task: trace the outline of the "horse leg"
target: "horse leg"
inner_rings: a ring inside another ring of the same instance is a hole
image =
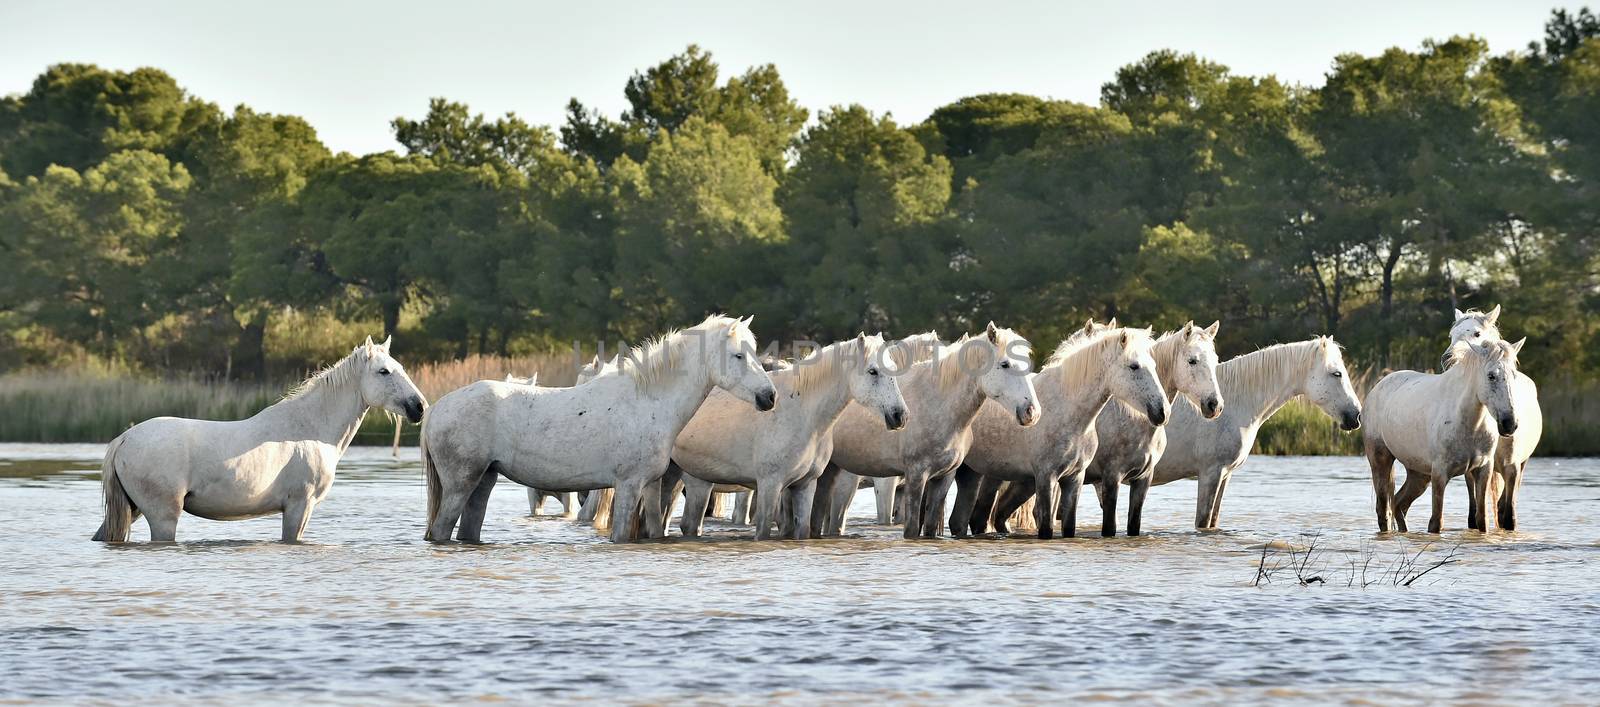
[[[1069,470],[1061,478],[1059,484],[1061,488],[1060,507],[1060,515],[1062,523],[1062,537],[1069,538],[1075,537],[1076,531],[1076,517],[1084,475],[1083,469],[1075,470]]]
[[[1477,469],[1475,474],[1472,478],[1476,479],[1478,487],[1478,504],[1477,515],[1479,526],[1478,531],[1485,533],[1489,533],[1488,517],[1490,517],[1489,508],[1497,503],[1494,494],[1495,473],[1492,458],[1489,463]]]
[[[983,476],[979,480],[974,499],[970,519],[970,530],[972,535],[980,535],[989,532],[996,502],[1004,482],[993,477]]]
[[[635,525],[641,510],[642,495],[646,490],[646,483],[644,479],[636,477],[619,478],[613,490],[611,508],[609,539],[616,544],[627,543],[633,539]]]
[[[641,490],[640,503],[640,511],[641,515],[638,519],[640,530],[635,532],[635,540],[642,533],[644,537],[653,539],[665,537],[665,523],[664,518],[671,510],[663,510],[664,487],[668,485],[660,477],[658,479],[645,483]]]
[[[492,467],[483,474],[468,498],[460,520],[457,538],[462,543],[481,543],[481,533],[487,510],[487,506],[493,489],[501,475]]]
[[[1480,481],[1475,470],[1469,468],[1464,475],[1469,497],[1467,524],[1469,529],[1483,531],[1481,518],[1483,510],[1479,490]]]
[[[753,493],[749,491],[741,491],[734,494],[733,509],[730,522],[740,525],[749,525],[752,521],[752,513],[751,502],[753,498]]]
[[[790,487],[788,494],[789,516],[792,520],[792,531],[790,538],[798,540],[810,539],[812,533],[811,519],[812,515],[812,505],[816,496],[816,488],[817,480],[815,476],[808,476]]]
[[[685,537],[698,537],[702,535],[706,508],[713,493],[714,485],[691,476],[685,476],[683,480],[685,491],[684,509],[680,519],[680,532]]]
[[[1034,493],[1035,484],[1030,483],[1010,482],[1005,485],[996,500],[992,516],[992,524],[998,534],[1009,534],[1010,530],[1008,524],[1011,517]],[[1052,527],[1052,525],[1042,525],[1038,527]],[[1053,515],[1053,508],[1049,512]]]
[[[1213,500],[1208,525],[1209,528],[1216,529],[1220,527],[1220,510],[1224,494],[1233,472],[1233,469],[1224,469],[1221,474],[1219,482]]]
[[[949,525],[952,536],[960,538],[967,537],[971,534],[972,517],[980,480],[979,475],[969,467],[961,464],[952,475],[957,492],[949,520]]]
[[[291,499],[287,502],[282,512],[282,522],[281,541],[285,543],[299,543],[302,538],[314,505],[309,497]]]
[[[875,505],[878,525],[890,525],[894,523],[899,478],[891,477],[877,477],[871,481],[874,487]]]
[[[722,518],[728,513],[728,509],[725,508],[728,494],[724,493],[711,493],[708,502],[708,506],[703,516],[708,517]]]
[[[925,469],[907,470],[905,481],[905,500],[903,506],[904,529],[903,534],[904,539],[916,539],[921,537],[922,515],[929,478],[929,472]]]
[[[1153,464],[1150,464],[1135,478],[1129,483],[1130,488],[1127,527],[1127,536],[1132,537],[1141,535],[1142,508],[1153,478]]]
[[[1380,534],[1391,530],[1391,520],[1394,516],[1395,498],[1393,480],[1393,467],[1395,459],[1386,447],[1370,442],[1366,447],[1366,456],[1369,463],[1373,488],[1375,496],[1375,509]]]
[[[1110,469],[1102,469],[1098,482],[1095,487],[1102,511],[1102,537],[1114,537],[1116,533],[1116,514],[1120,482],[1119,476]]]
[[[811,524],[814,537],[821,537],[828,534],[832,507],[831,502],[834,484],[838,482],[841,470],[835,465],[828,463],[824,467],[816,482],[816,495],[813,501]]]
[[[1432,476],[1432,509],[1428,529],[1429,533],[1438,534],[1442,533],[1442,519],[1446,488],[1450,478],[1449,469],[1441,464],[1436,464]]]
[[[1053,537],[1060,500],[1058,495],[1059,489],[1057,482],[1051,475],[1042,475],[1034,480],[1034,507],[1033,512],[1038,538],[1047,540]]]
[[[669,460],[668,467],[659,484],[659,514],[661,521],[660,535],[656,535],[651,537],[664,537],[679,495],[683,493],[685,475],[680,467],[676,463]]]
[[[1407,532],[1406,516],[1412,504],[1427,488],[1430,482],[1430,476],[1420,470],[1413,470],[1408,468],[1405,480],[1397,493],[1393,508],[1395,513],[1393,518],[1396,531],[1401,532]]]
[[[528,486],[526,491],[529,504],[529,516],[539,516],[545,499],[545,494],[537,489]]]
[[[579,509],[578,496],[577,492],[564,492],[559,495],[559,500],[563,507],[561,518],[569,520],[576,518]]]
[[[945,520],[944,515],[948,493],[954,482],[954,473],[945,473],[930,481],[922,512],[922,529],[924,538],[933,538],[938,536],[942,533]]]
[[[755,540],[766,540],[770,538],[773,524],[779,511],[780,502],[780,496],[783,490],[777,483],[768,482],[764,483],[758,481],[755,493]]]
[[[1221,483],[1222,470],[1219,466],[1203,469],[1198,476],[1197,501],[1196,509],[1195,526],[1197,530],[1204,530],[1210,528],[1211,511]]]
[[[830,508],[828,514],[829,525],[825,530],[826,535],[841,535],[846,525],[847,514],[859,487],[861,477],[840,468],[833,485],[832,492],[829,502]]]
[[[1520,486],[1520,482],[1526,462],[1520,464],[1514,463],[1507,463],[1504,469],[1503,480],[1504,487],[1500,495],[1498,503],[1498,524],[1503,531],[1516,531],[1517,518],[1516,511],[1516,497]]]

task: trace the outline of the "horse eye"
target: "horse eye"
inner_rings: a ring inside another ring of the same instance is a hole
[[[1188,360],[1189,365],[1197,365],[1198,361],[1197,357],[1190,357]]]
[[[1488,375],[1488,380],[1492,382],[1498,380],[1497,374],[1491,373],[1489,374]]]
[[[1343,371],[1334,371],[1330,374],[1336,378],[1343,378]]]
[[[1137,371],[1141,369],[1141,365],[1136,362],[1130,364],[1129,367],[1130,370]]]
[[[390,375],[389,369],[385,368],[380,368],[378,371],[379,375],[383,375],[385,376]]]
[[[734,353],[734,358],[738,360],[744,360],[745,356],[743,353],[736,353],[735,355]]]
[[[878,376],[879,372],[877,368],[869,368],[867,371],[868,375],[873,376]]]
[[[1010,369],[1011,365],[1010,361],[1001,361],[999,366],[1004,369]]]

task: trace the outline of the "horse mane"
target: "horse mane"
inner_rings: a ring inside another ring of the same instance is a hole
[[[796,391],[803,395],[835,380],[840,372],[853,369],[869,360],[883,344],[881,336],[857,337],[825,346],[798,362],[790,370],[794,371]]]
[[[362,354],[366,354],[366,346],[357,346],[352,352],[341,359],[313,373],[300,383],[292,387],[283,397],[284,401],[295,400],[306,397],[317,390],[340,387],[350,382],[356,374],[356,367],[351,363]],[[370,361],[370,353],[362,358]]]
[[[1064,380],[1077,381],[1100,373],[1098,356],[1081,356],[1077,354],[1092,351],[1099,351],[1109,346],[1123,346],[1122,336],[1128,336],[1128,345],[1154,346],[1150,330],[1119,327],[1096,329],[1092,331],[1081,329],[1061,341],[1041,369],[1041,374],[1046,370],[1059,370]]]
[[[1259,385],[1278,380],[1287,374],[1299,374],[1318,361],[1325,361],[1340,350],[1339,344],[1330,337],[1319,336],[1308,340],[1274,345],[1227,360],[1217,366],[1217,376],[1230,392],[1243,389],[1256,389]]]
[[[749,333],[741,321],[721,314],[712,314],[701,323],[687,329],[675,329],[632,348],[626,356],[619,356],[617,362],[619,370],[635,382],[639,390],[649,393],[657,390],[677,370],[692,346],[703,344],[712,337],[744,334],[748,337]],[[691,336],[692,331],[701,336]]]
[[[944,344],[935,330],[913,335],[898,340],[887,346],[888,360],[898,373],[916,363],[932,359]]]
[[[1456,363],[1463,362],[1475,364],[1495,362],[1508,358],[1516,358],[1512,343],[1497,339],[1476,345],[1466,341],[1454,342],[1447,351],[1444,357],[1446,368],[1452,368]],[[1479,352],[1480,356],[1468,356],[1469,352]]]
[[[954,386],[960,378],[967,375],[962,359],[976,354],[968,354],[970,342],[982,342],[994,348],[990,361],[998,361],[999,357],[1007,355],[1013,343],[1021,343],[1023,356],[1031,356],[1031,344],[1011,330],[1004,328],[996,328],[996,343],[989,343],[986,333],[964,335],[949,347],[936,350],[932,362],[936,375],[938,386],[941,390],[947,390]]]

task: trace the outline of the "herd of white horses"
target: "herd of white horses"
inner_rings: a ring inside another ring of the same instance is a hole
[[[584,520],[606,526],[613,542],[663,537],[681,494],[681,534],[697,536],[725,493],[744,493],[733,515],[754,525],[754,537],[804,539],[842,533],[847,507],[864,483],[878,490],[880,523],[903,522],[905,538],[935,537],[946,527],[958,538],[1027,526],[1041,538],[1075,535],[1080,490],[1092,483],[1102,508],[1102,535],[1115,536],[1119,486],[1129,486],[1126,533],[1140,534],[1142,506],[1150,485],[1197,477],[1196,529],[1218,528],[1222,497],[1265,421],[1295,397],[1308,399],[1347,431],[1363,427],[1380,531],[1406,530],[1405,513],[1424,489],[1432,488],[1431,534],[1440,532],[1445,488],[1455,475],[1467,478],[1470,528],[1487,532],[1493,504],[1498,527],[1513,530],[1521,474],[1542,427],[1536,387],[1516,366],[1521,344],[1502,341],[1492,312],[1457,311],[1439,373],[1394,371],[1369,391],[1364,413],[1336,342],[1326,337],[1272,346],[1219,363],[1214,344],[1218,326],[1187,325],[1165,334],[1091,321],[1060,344],[1035,372],[1027,340],[996,325],[948,344],[932,333],[894,340],[864,335],[816,349],[794,361],[761,361],[748,320],[716,316],[585,368],[573,387],[543,387],[534,380],[479,381],[446,394],[430,407],[384,343],[366,342],[253,417],[231,423],[160,417],[137,424],[109,443],[102,466],[104,522],[94,539],[125,542],[135,519],[145,517],[152,541],[173,541],[181,512],[224,521],[281,513],[283,541],[299,541],[366,412],[376,407],[422,425],[420,448],[427,486],[426,540],[480,542],[490,495],[501,476],[527,487],[534,512],[553,495],[575,516],[578,492],[587,492]],[[1397,494],[1391,473],[1398,459],[1408,472]]]

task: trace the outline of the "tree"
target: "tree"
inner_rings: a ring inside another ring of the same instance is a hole
[[[799,142],[798,158],[782,189],[782,202],[791,237],[791,291],[799,299],[791,310],[803,312],[797,331],[822,338],[844,338],[857,331],[886,329],[905,333],[939,324],[948,310],[952,259],[956,254],[951,230],[936,227],[946,214],[951,191],[951,166],[941,155],[929,156],[914,136],[887,117],[875,117],[859,104],[824,112]]]
[[[73,341],[109,354],[124,340],[143,343],[143,329],[174,309],[160,284],[174,278],[184,263],[173,257],[183,225],[181,206],[192,181],[186,169],[146,150],[117,152],[82,174],[68,167],[51,166],[41,176],[29,177],[5,203],[2,218],[8,225],[4,233],[4,295],[8,309],[27,312],[30,319]]]
[[[620,206],[615,278],[637,335],[661,330],[715,311],[757,311],[769,297],[776,275],[771,253],[784,239],[782,216],[774,201],[776,181],[762,169],[756,145],[747,137],[730,135],[724,127],[694,116],[672,133],[660,133],[651,145],[649,158],[642,165],[625,158],[612,167]]]

